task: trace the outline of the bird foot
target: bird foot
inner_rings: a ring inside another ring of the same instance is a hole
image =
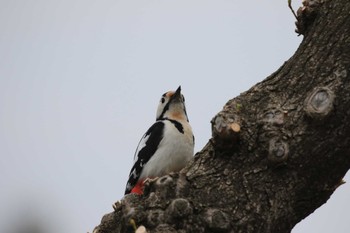
[[[152,183],[159,179],[159,177],[154,177],[156,178],[147,178],[143,181],[143,185],[145,185],[145,186],[150,184],[151,183]]]

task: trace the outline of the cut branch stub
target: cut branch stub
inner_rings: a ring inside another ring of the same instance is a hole
[[[193,210],[191,205],[189,201],[183,198],[176,198],[178,199],[174,199],[168,207],[166,211],[166,215],[168,220],[168,222],[172,222],[173,219],[181,219],[186,217],[192,214]]]
[[[282,125],[284,122],[284,120],[288,113],[287,111],[284,111],[278,108],[272,107],[271,108],[267,108],[269,109],[263,114],[262,121],[265,123],[267,123],[278,126],[278,125]]]
[[[206,211],[206,213],[205,220],[207,224],[207,226],[211,232],[226,232],[229,230],[230,226],[230,221],[228,216],[223,211],[216,209],[210,209]]]
[[[302,1],[303,6],[298,9],[296,14],[297,20],[295,24],[297,28],[296,27],[295,33],[306,35],[305,34],[308,28],[313,22],[317,14],[317,11],[322,0],[303,0],[303,3]]]
[[[174,176],[178,176],[174,173],[170,173],[170,174],[152,179],[147,179],[144,183],[144,193],[143,191],[144,196],[151,196],[151,193],[155,192],[157,193],[159,198],[162,199],[173,198],[175,194],[174,192],[174,188],[176,185],[174,178]]]
[[[239,137],[242,124],[241,114],[243,109],[243,105],[239,99],[229,101],[224,107],[223,110],[216,115],[211,121],[212,127],[212,141],[217,148],[229,148],[237,145]]]
[[[218,142],[221,146],[230,146],[235,145],[238,140],[240,131],[241,129],[240,121],[236,119],[239,117],[229,117],[222,115],[224,114],[219,114],[211,121],[212,125],[212,135],[215,142],[218,146]]]
[[[150,210],[147,216],[147,222],[151,227],[155,227],[164,221],[164,211],[159,209],[153,209],[155,210]]]
[[[304,106],[304,110],[308,116],[312,118],[317,120],[321,120],[328,116],[332,111],[333,109],[334,98],[335,98],[333,91],[326,87],[319,87],[321,88],[317,88],[305,99]]]
[[[140,228],[139,226],[135,232],[136,233],[147,233],[147,231],[145,227],[144,226],[140,226]]]
[[[289,152],[289,148],[288,144],[284,141],[283,141],[278,138],[274,138],[270,140],[269,145],[269,152],[268,157],[269,161],[276,163],[280,163],[286,161],[288,157]]]

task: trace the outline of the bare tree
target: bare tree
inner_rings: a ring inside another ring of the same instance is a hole
[[[196,154],[193,161],[183,170],[148,183],[142,196],[128,195],[114,205],[115,211],[104,216],[101,223],[93,232],[98,233],[134,232],[139,227],[138,232],[195,232],[290,232],[295,225],[324,203],[342,182],[342,178],[350,167],[350,0],[345,0],[306,1],[296,14],[298,32],[305,37],[296,53],[274,73],[239,96],[227,102],[223,109],[212,120],[212,137],[202,151]]]

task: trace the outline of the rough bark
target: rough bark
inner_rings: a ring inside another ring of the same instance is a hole
[[[128,195],[114,205],[115,211],[104,216],[101,223],[93,232],[98,233],[135,232],[135,226],[143,226],[150,232],[290,232],[295,225],[324,203],[341,183],[343,178],[350,166],[350,0],[327,0],[311,9],[306,6],[298,12],[298,32],[304,35],[304,39],[295,54],[273,74],[241,95],[227,102],[222,111],[213,118],[212,123],[213,136],[203,150],[195,155],[194,159],[182,172],[169,175],[147,183],[144,196]]]

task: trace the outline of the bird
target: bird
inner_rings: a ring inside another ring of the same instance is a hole
[[[195,139],[188,118],[185,105],[185,99],[181,92],[181,85],[174,91],[168,91],[161,96],[156,113],[156,122],[148,129],[139,142],[134,156],[134,160],[125,189],[125,195],[130,193],[143,194],[144,183],[146,179],[151,179],[163,176],[173,172],[181,171],[193,156]]]

